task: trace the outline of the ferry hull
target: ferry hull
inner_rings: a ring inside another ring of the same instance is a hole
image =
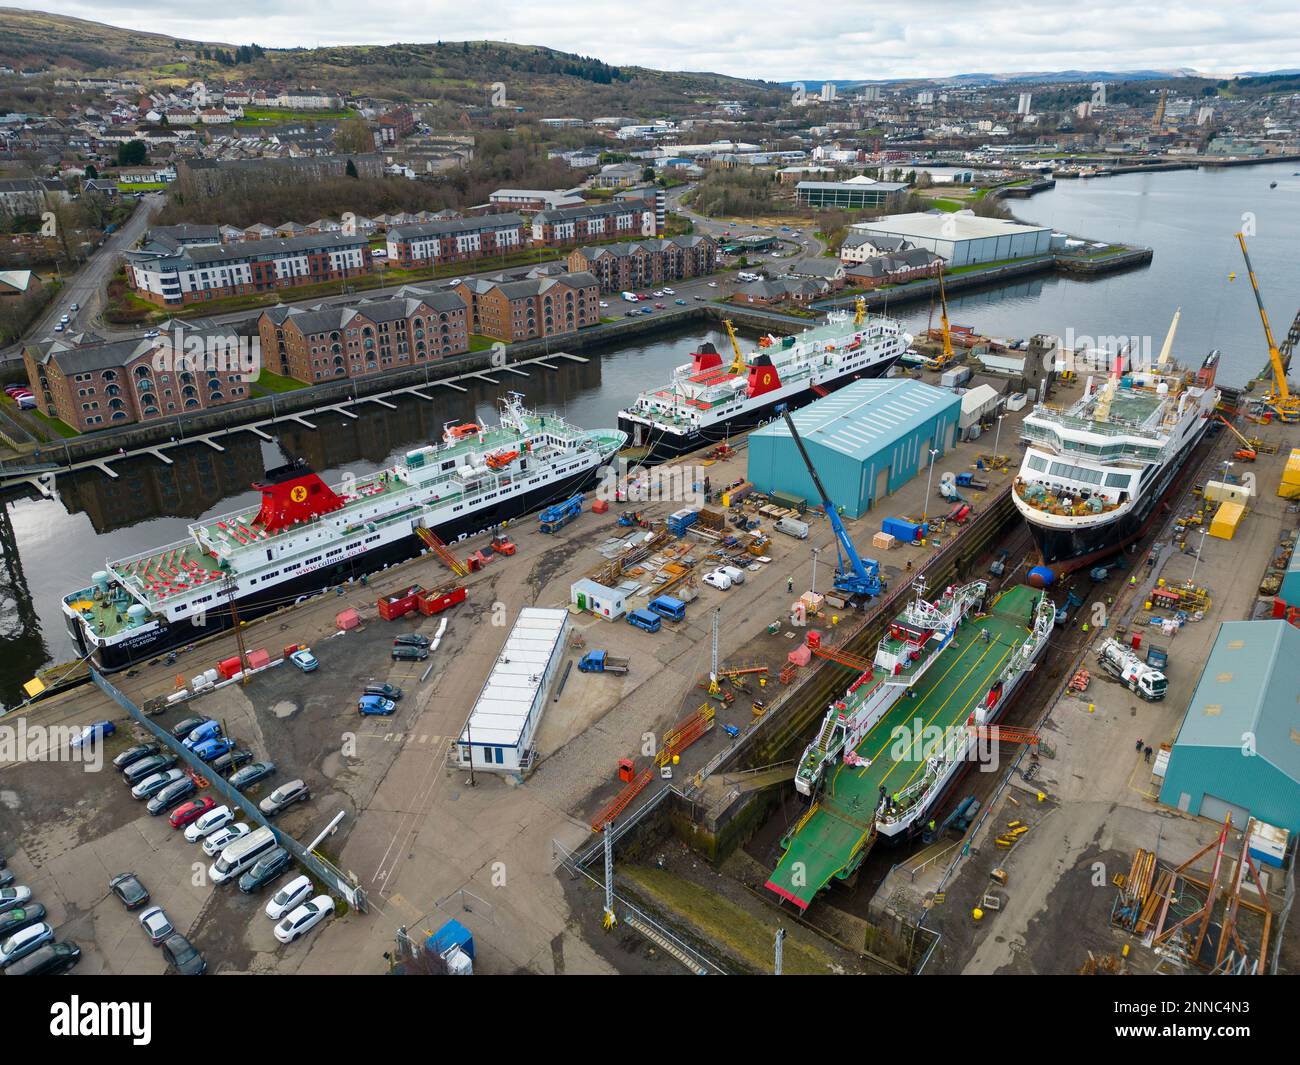
[[[641,461],[648,464],[662,462],[723,441],[727,436],[745,432],[772,420],[782,406],[794,410],[806,405],[859,379],[870,379],[882,376],[900,359],[901,355],[885,358],[870,367],[853,371],[818,384],[817,391],[810,387],[799,392],[740,412],[733,416],[687,434],[669,433],[620,414],[617,427],[628,435],[627,448],[638,450],[646,448],[649,434],[649,447]]]
[[[316,571],[237,599],[238,616],[243,623],[279,609],[301,596],[312,595],[417,556],[428,547],[418,536],[413,534],[344,561],[331,568]],[[185,646],[231,628],[230,610],[224,605],[207,612],[202,626],[186,622],[162,626],[135,639],[95,647],[91,660],[102,673],[114,673],[149,660],[166,651]],[[438,536],[451,545],[460,538],[497,528],[501,523],[529,513],[591,487],[599,476],[599,466],[554,482],[507,501],[501,508],[481,510],[433,527]],[[82,626],[67,617],[68,630],[82,657],[90,651]]]

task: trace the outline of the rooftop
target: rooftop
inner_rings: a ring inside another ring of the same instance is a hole
[[[859,231],[880,233],[915,238],[950,240],[966,240],[1008,235],[1044,232],[1051,227],[1024,224],[1000,219],[981,217],[961,211],[939,215],[921,212],[887,216],[873,221],[855,223],[851,228]]]

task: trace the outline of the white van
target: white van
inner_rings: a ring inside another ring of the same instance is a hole
[[[706,574],[702,578],[705,583],[720,590],[727,590],[731,588],[732,583],[729,577],[721,570],[717,570]]]
[[[260,859],[278,847],[277,839],[274,832],[268,827],[263,826],[233,843],[223,850],[219,858],[209,869],[209,876],[213,882],[219,884],[238,877]]]
[[[637,303],[640,300],[636,293],[629,291],[625,291],[621,293],[622,299],[627,302]]]
[[[745,583],[745,574],[743,570],[733,566],[720,566],[717,572],[721,573],[727,576],[733,585],[739,585]]]

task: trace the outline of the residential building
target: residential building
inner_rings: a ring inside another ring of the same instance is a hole
[[[71,197],[60,181],[50,179],[24,178],[0,180],[0,212],[10,215],[38,214],[46,209],[52,200],[66,201]]]
[[[511,210],[528,213],[565,207],[582,205],[586,202],[573,190],[568,191],[556,190],[540,190],[501,188],[489,195],[489,203]]]
[[[227,160],[205,159],[184,159],[177,162],[177,176],[183,190],[206,195],[216,195],[224,188],[261,180],[314,181],[347,176],[348,163],[352,164],[359,178],[370,179],[383,177],[384,159],[377,152],[351,156],[337,155],[320,155],[304,157],[265,157]]]
[[[707,236],[690,235],[666,239],[656,239],[576,248],[568,254],[568,266],[571,271],[590,273],[597,278],[602,292],[633,290],[663,282],[710,274],[717,268],[718,243]]]
[[[824,281],[835,291],[841,289],[845,282],[845,266],[837,260],[830,258],[811,258],[790,262],[785,268],[785,274],[790,278],[798,280],[809,280]]]
[[[561,247],[597,240],[621,237],[654,236],[657,232],[653,215],[635,203],[614,202],[562,208],[537,213],[532,220],[532,242],[534,246]]]
[[[470,332],[510,343],[571,333],[600,321],[599,303],[600,285],[591,273],[577,272],[515,281],[466,279],[453,289],[470,308]]]
[[[839,254],[840,260],[846,265],[866,262],[873,258],[894,253],[915,247],[907,238],[882,236],[872,233],[854,230],[849,232],[842,242]]]
[[[475,260],[495,254],[506,254],[523,249],[526,245],[524,222],[520,214],[506,213],[463,219],[453,219],[410,225],[390,226],[387,231],[387,257],[389,263],[405,267]]]
[[[847,284],[856,287],[871,289],[884,284],[900,284],[921,278],[937,276],[944,263],[942,256],[923,248],[910,248],[902,251],[878,255],[865,261],[847,266],[845,272]]]
[[[144,250],[125,253],[127,280],[139,296],[160,305],[176,305],[346,279],[370,272],[371,260],[367,237],[328,234],[287,239],[271,239],[213,246],[184,247],[172,252]]]

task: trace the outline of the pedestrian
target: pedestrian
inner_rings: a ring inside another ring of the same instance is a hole
[[[1130,576],[1129,583],[1131,587],[1137,587],[1137,580],[1136,573]]]
[[[986,645],[990,643],[991,636],[989,630],[985,629],[981,629],[981,637],[983,641]]]
[[[936,823],[934,819],[930,819],[928,823],[928,830],[932,833],[934,833],[936,829]]]
[[[788,594],[792,594],[794,584],[792,576],[787,578],[787,590]]]
[[[1144,747],[1144,758],[1147,763],[1151,762],[1152,749],[1149,745]]]
[[[911,572],[913,565],[912,560],[908,559],[906,562],[906,568],[905,566],[907,572]]]
[[[1082,632],[1086,635],[1089,631],[1089,624],[1085,621],[1082,625]]]
[[[1136,742],[1136,750],[1140,752],[1144,746],[1144,742],[1142,738],[1138,738]]]

